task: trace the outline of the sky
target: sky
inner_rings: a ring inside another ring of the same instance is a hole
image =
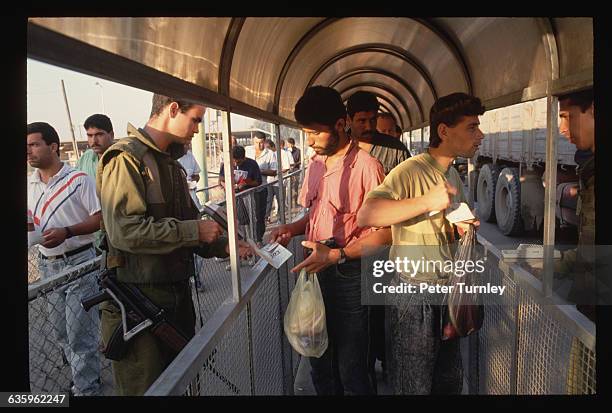
[[[144,126],[149,117],[153,93],[146,91],[44,63],[31,59],[27,59],[27,123],[41,121],[49,123],[57,130],[61,141],[72,141],[70,124],[62,92],[61,80],[64,80],[67,98],[75,134],[77,141],[87,141],[83,125],[86,118],[95,113],[103,113],[110,117],[117,138],[125,136],[128,121],[136,126]],[[249,129],[252,125],[253,119],[238,115],[231,114],[232,129]]]

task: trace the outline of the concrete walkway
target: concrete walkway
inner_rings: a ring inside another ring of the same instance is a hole
[[[308,358],[302,356],[301,358],[294,384],[294,394],[302,396],[315,396],[316,394],[310,375],[310,364]],[[378,360],[375,366],[378,390],[378,395],[391,395],[393,394],[388,384],[383,380],[381,363]]]
[[[301,396],[316,396],[316,392],[312,383],[310,372],[311,368],[308,358],[302,356],[301,358],[294,384],[294,394]],[[377,391],[378,395],[392,395],[394,394],[392,389],[387,381],[383,380],[382,369],[380,361],[377,361],[375,367],[377,383]],[[461,339],[461,352],[464,369],[464,377],[462,394],[469,394],[468,390],[467,369],[468,364],[467,360],[467,339]]]

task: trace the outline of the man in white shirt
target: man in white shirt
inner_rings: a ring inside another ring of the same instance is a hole
[[[192,143],[185,144],[185,155],[178,159],[178,162],[182,165],[186,172],[186,178],[188,185],[191,197],[194,202],[199,211],[201,209],[201,205],[197,197],[196,193],[197,183],[199,180],[199,174],[201,170],[192,152]]]
[[[268,192],[268,196],[266,210],[266,217],[269,217],[272,209],[273,198],[276,197],[277,211],[277,219],[279,219],[278,214],[280,211],[279,203],[280,205],[280,187],[278,181],[270,187],[272,189]],[[289,173],[295,163],[292,155],[284,146],[284,140],[281,140],[281,165],[283,174]],[[272,169],[277,172],[277,153],[273,151],[273,158]],[[285,200],[287,200],[288,192],[288,180],[284,180],[283,185],[285,197]],[[284,203],[287,205],[287,201]],[[273,179],[278,177],[275,176]]]
[[[59,138],[52,126],[43,122],[27,124],[27,159],[29,164],[36,169],[28,180],[28,214],[33,223],[33,231],[39,233],[40,246],[39,267],[42,280],[47,279],[70,267],[89,261],[96,256],[93,244],[95,231],[100,228],[101,208],[96,194],[94,181],[87,174],[61,162],[59,156]],[[81,305],[80,300],[97,292],[96,269],[86,274],[69,283],[57,287],[48,297],[50,318],[54,327],[54,334],[71,368],[73,385],[71,391],[76,395],[100,395],[100,361],[98,352],[99,338],[99,311],[86,312]]]
[[[267,194],[268,189],[265,185],[269,179],[276,176],[275,157],[273,152],[264,147],[266,136],[263,132],[257,131],[253,135],[253,145],[247,146],[245,148],[246,157],[255,160],[259,166],[262,177],[261,189],[255,191],[254,195],[255,199],[256,217],[255,231],[256,241],[261,242],[265,231],[266,206]]]

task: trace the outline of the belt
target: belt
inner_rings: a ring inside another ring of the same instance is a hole
[[[93,247],[93,243],[89,243],[87,244],[70,251],[66,252],[63,254],[52,256],[45,256],[45,255],[41,253],[41,257],[44,259],[55,259],[73,256],[74,255],[87,250]]]

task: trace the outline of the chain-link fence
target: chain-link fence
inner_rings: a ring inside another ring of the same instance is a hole
[[[465,369],[470,394],[593,394],[595,390],[595,361],[594,326],[579,313],[567,310],[566,306],[538,304],[532,296],[534,292],[518,277],[519,269],[511,269],[499,262],[499,251],[487,245],[487,275],[493,284],[506,286],[506,294],[500,296],[486,295],[485,322],[480,331],[466,340],[469,361]],[[296,279],[288,270],[303,259],[302,237],[297,237],[287,246],[294,254],[281,270],[254,268],[254,260],[241,262],[241,271],[258,279],[252,293],[242,303],[234,303],[236,315],[220,333],[218,341],[205,349],[208,353],[179,394],[194,395],[240,395],[293,394],[293,384],[301,358],[288,344],[283,331],[283,316]],[[33,248],[28,253],[30,360],[31,391],[58,392],[74,388],[74,379],[85,356],[70,351],[62,341],[61,329],[57,327],[60,313],[67,322],[74,308],[61,301],[77,283],[97,272],[99,258],[65,268],[52,277],[43,276],[37,250]],[[196,258],[197,280],[193,280],[193,300],[196,306],[197,332],[207,331],[209,321],[218,318],[220,309],[232,300],[232,286],[229,260]],[[238,218],[243,230],[252,238],[256,232],[256,209],[255,190],[237,194],[237,203],[242,202],[244,207]],[[114,388],[110,362],[99,354],[100,394],[114,395]],[[299,211],[292,208],[287,196],[286,220],[295,220]],[[266,223],[266,232],[274,227]]]
[[[56,263],[40,263],[41,259],[34,250],[30,250],[28,259],[32,272],[28,274],[29,286],[28,318],[29,322],[29,368],[31,391],[36,392],[72,392],[76,395],[114,395],[114,387],[110,363],[100,353],[101,342],[99,328],[99,315],[95,307],[86,313],[80,305],[81,299],[97,291],[96,278],[99,268],[100,259],[89,259],[83,263],[65,262],[61,259]],[[52,264],[60,270],[54,274],[48,270]]]
[[[99,317],[90,322],[96,330],[79,328],[80,323],[86,323],[98,307],[91,308],[84,319],[79,300],[96,291],[95,278],[98,274],[100,258],[61,266],[61,270],[51,276],[44,276],[38,246],[28,249],[30,382],[32,391],[47,392],[74,391],[80,376],[95,375],[98,380],[96,394],[115,395],[110,361],[101,354],[102,343],[99,334]],[[282,329],[282,316],[296,277],[276,274],[266,279],[232,329],[233,333],[224,338],[228,350],[221,346],[212,354],[197,381],[198,394],[287,394],[293,374],[284,374],[281,366],[292,365],[294,374],[300,360],[287,343],[278,355],[269,340],[279,343],[285,338]],[[195,256],[197,280],[193,279],[192,292],[198,330],[232,294],[231,274],[228,259],[205,259]],[[255,198],[255,190],[236,195],[241,206],[239,220],[249,237],[253,238],[257,221]],[[70,340],[75,334],[87,340],[89,351],[82,352],[73,337],[72,350]],[[250,371],[262,371],[257,380],[245,379],[244,365],[251,365]],[[296,217],[298,210],[292,206],[289,197],[286,202],[286,220]],[[299,185],[302,170],[284,178],[289,193],[289,180]],[[256,263],[253,259],[240,264],[246,269]],[[246,333],[252,339],[248,346],[241,341]],[[295,256],[290,259],[289,265],[294,266],[297,262]],[[247,364],[243,364],[239,354],[246,356]],[[265,222],[264,230],[269,231],[272,226]],[[302,252],[298,247],[299,261]],[[274,216],[279,207],[273,209]]]
[[[595,394],[595,325],[571,305],[545,304],[537,300],[539,282],[523,269],[500,262],[500,252],[489,244],[487,248],[486,275],[492,284],[506,286],[506,294],[499,296],[488,295],[485,299],[485,319],[482,327],[475,337],[469,339],[469,356],[468,377],[470,393],[489,394]]]

